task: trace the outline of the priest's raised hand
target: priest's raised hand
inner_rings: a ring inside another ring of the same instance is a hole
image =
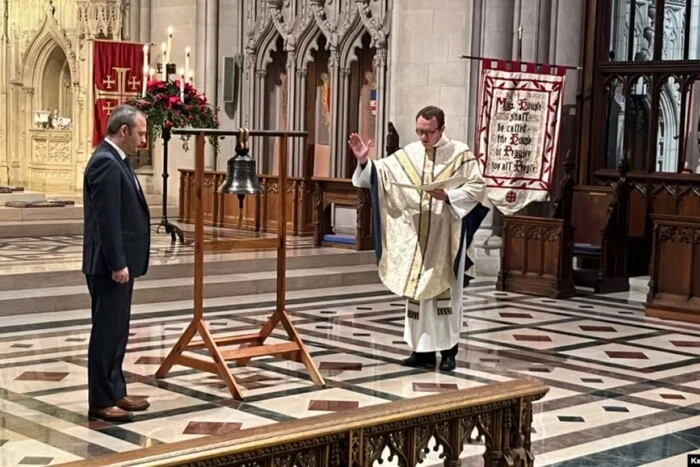
[[[349,138],[349,145],[353,153],[357,159],[359,163],[364,165],[367,161],[369,156],[369,152],[372,145],[371,139],[366,142],[356,133],[352,133]]]

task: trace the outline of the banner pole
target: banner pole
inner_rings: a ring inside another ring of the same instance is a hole
[[[496,61],[498,60],[486,57],[475,56],[471,55],[465,55],[463,54],[458,56],[461,59],[465,59],[481,61]],[[554,69],[555,68],[563,68],[567,70],[583,70],[583,67],[579,66],[559,65],[553,64],[550,66]],[[543,63],[535,63],[535,65],[539,67],[547,65]]]

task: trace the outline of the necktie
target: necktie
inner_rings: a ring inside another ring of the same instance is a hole
[[[132,176],[134,180],[136,186],[140,191],[140,186],[138,182],[138,180],[132,168],[130,163],[130,159],[127,157],[123,159],[123,160],[129,172]]]

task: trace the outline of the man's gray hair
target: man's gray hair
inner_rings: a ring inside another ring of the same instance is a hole
[[[108,120],[107,131],[108,136],[113,136],[117,134],[122,126],[126,124],[130,132],[136,125],[136,120],[138,115],[146,116],[140,110],[133,106],[125,104],[117,106],[113,109]]]

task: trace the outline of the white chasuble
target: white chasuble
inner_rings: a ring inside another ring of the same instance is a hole
[[[407,299],[404,339],[415,352],[426,352],[449,349],[458,343],[462,317],[462,293],[464,285],[473,277],[472,242],[474,234],[488,211],[481,203],[484,198],[485,185],[474,156],[466,144],[443,137],[434,148],[426,150],[420,142],[411,143],[390,156],[357,168],[353,176],[353,185],[372,190],[375,245],[380,279],[390,291]],[[460,177],[467,180],[460,187],[445,190],[450,202],[437,201],[425,192],[399,186],[404,185],[418,186],[445,181]]]

